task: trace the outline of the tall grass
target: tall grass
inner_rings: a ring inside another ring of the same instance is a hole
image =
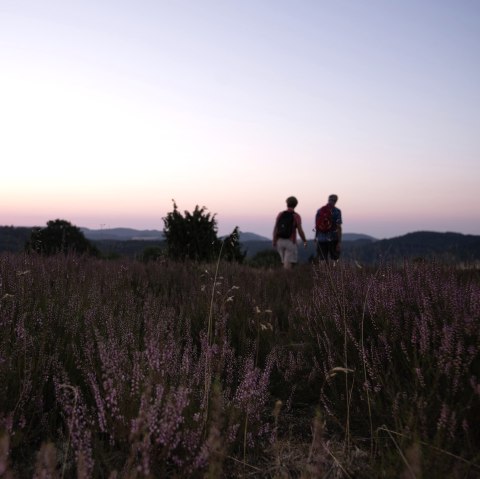
[[[288,273],[282,270],[260,270],[223,262],[209,265],[163,261],[145,264],[131,260],[105,261],[72,256],[41,257],[8,254],[0,256],[0,473],[26,477],[282,477],[402,477],[479,477],[479,436],[476,425],[480,416],[480,279],[477,272],[461,272],[436,264],[405,264],[402,268],[385,265],[373,271],[342,266],[332,269],[306,265]]]
[[[305,373],[317,379],[309,383],[310,393],[316,396],[327,416],[331,434],[336,434],[347,442],[352,434],[371,443],[371,461],[381,468],[388,477],[394,477],[405,457],[397,452],[408,450],[413,444],[421,445],[423,469],[434,477],[444,477],[445,471],[460,470],[473,476],[480,474],[477,426],[480,410],[480,390],[478,383],[480,368],[480,289],[478,272],[467,278],[466,274],[437,264],[419,265],[405,264],[403,268],[385,266],[375,272],[345,268],[318,271],[310,302],[306,296],[298,301],[297,312],[303,319],[295,323],[298,335],[302,335],[315,342],[306,361]]]

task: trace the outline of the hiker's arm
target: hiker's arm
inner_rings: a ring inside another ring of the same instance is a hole
[[[276,222],[275,224],[272,235],[272,241],[273,247],[276,247],[277,241],[277,227]]]
[[[303,228],[301,224],[299,225],[298,226],[298,231],[299,235],[301,238],[305,247],[306,247],[307,243],[306,237]]]
[[[338,239],[337,248],[339,250],[341,246],[342,236],[342,227],[341,225],[337,225],[337,235]]]

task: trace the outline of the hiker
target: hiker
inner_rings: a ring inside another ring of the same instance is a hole
[[[317,210],[315,221],[315,239],[317,243],[317,258],[322,261],[328,262],[331,258],[335,263],[339,259],[341,250],[342,230],[342,217],[341,210],[335,206],[339,197],[335,194],[331,194],[328,198],[328,203]]]
[[[277,216],[273,232],[273,247],[276,248],[279,254],[284,268],[289,269],[298,262],[297,233],[297,229],[305,248],[307,247],[307,241],[301,223],[301,217],[294,210],[298,203],[297,199],[293,196],[286,198],[287,210],[280,212]]]

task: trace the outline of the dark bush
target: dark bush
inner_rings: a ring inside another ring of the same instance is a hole
[[[47,222],[47,227],[43,228],[37,227],[33,228],[29,239],[26,244],[25,248],[27,252],[35,252],[46,255],[50,255],[60,253],[72,253],[81,254],[98,255],[98,249],[90,243],[78,227],[74,226],[66,220],[56,219]]]
[[[164,233],[167,245],[166,253],[168,258],[178,261],[190,260],[204,262],[215,261],[221,254],[222,260],[242,262],[245,256],[240,247],[238,227],[223,241],[217,237],[217,225],[215,214],[211,215],[205,207],[196,206],[192,214],[185,210],[183,216],[179,211],[175,201],[173,203],[174,209],[163,218],[164,226]]]

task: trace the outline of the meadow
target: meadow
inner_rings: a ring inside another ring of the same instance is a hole
[[[282,269],[262,269],[221,261],[211,264],[177,263],[166,260],[145,263],[126,259],[106,260],[64,255],[49,257],[8,253],[0,255],[0,478],[234,478],[479,478],[480,470],[480,270],[461,270],[433,262],[408,263],[364,268],[342,263],[333,269],[305,263],[287,274]]]

